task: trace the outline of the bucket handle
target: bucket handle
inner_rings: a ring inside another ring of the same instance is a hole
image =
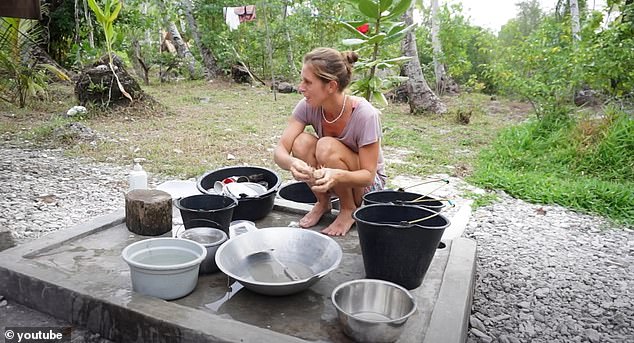
[[[419,222],[421,222],[439,215],[440,214],[445,211],[449,208],[451,208],[455,207],[455,205],[452,201],[448,200],[447,200],[450,206],[442,209],[436,212],[431,215],[421,218],[409,221],[401,221],[400,224],[404,226],[410,226]]]
[[[447,198],[432,198],[424,199],[416,198],[418,199],[406,201],[408,200],[396,200],[392,202],[393,204],[400,205],[412,204],[426,202],[442,201],[446,201],[450,204],[451,200]]]
[[[446,184],[445,185],[449,183],[449,179],[437,178],[435,179],[433,179],[425,181],[411,185],[405,187],[401,187],[396,190],[401,192],[406,190],[407,189],[425,184],[437,182],[443,182]],[[436,190],[435,188],[434,192]]]

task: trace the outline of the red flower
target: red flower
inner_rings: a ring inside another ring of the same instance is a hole
[[[357,27],[356,29],[360,32],[364,34],[366,34],[369,30],[369,25],[370,24],[366,23],[362,25]]]

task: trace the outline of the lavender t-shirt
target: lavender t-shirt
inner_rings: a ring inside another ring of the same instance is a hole
[[[379,111],[375,108],[364,98],[354,98],[357,102],[352,112],[351,116],[340,136],[335,137],[355,153],[359,153],[359,148],[379,141],[382,135]],[[303,98],[296,106],[293,112],[293,117],[300,122],[306,125],[312,125],[319,138],[323,137],[322,118],[322,114],[321,107],[316,107],[310,106]],[[377,174],[385,178],[383,154],[381,147],[379,145],[379,154],[377,162]]]

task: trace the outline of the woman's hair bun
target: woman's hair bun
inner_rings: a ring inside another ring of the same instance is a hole
[[[351,65],[358,61],[359,57],[359,56],[356,52],[352,51],[347,51],[342,53],[343,55],[346,59]]]

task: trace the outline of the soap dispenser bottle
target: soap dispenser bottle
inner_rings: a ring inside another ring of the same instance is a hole
[[[146,160],[143,158],[136,158],[132,161],[134,161],[134,165],[132,170],[129,174],[129,190],[140,189],[148,189],[147,180],[148,177],[146,172],[145,172],[140,164]]]

